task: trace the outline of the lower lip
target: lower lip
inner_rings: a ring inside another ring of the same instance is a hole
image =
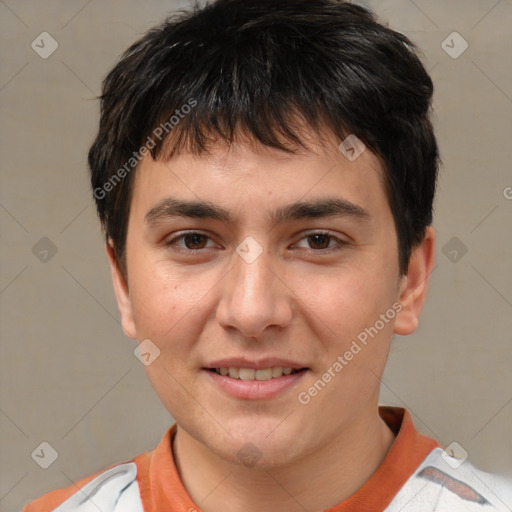
[[[238,379],[234,379],[227,376],[223,376],[209,370],[203,369],[203,370],[213,382],[216,385],[227,394],[237,399],[252,400],[262,400],[274,398],[292,387],[302,379],[307,370],[302,370],[289,375],[285,375],[265,381],[251,380],[253,381],[246,381]]]

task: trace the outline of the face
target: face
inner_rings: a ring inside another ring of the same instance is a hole
[[[156,392],[181,429],[212,452],[228,460],[237,461],[242,447],[254,445],[264,464],[286,464],[332,443],[358,418],[367,417],[369,410],[376,411],[379,387],[393,332],[414,331],[407,278],[399,279],[397,240],[392,216],[384,189],[380,161],[367,149],[354,161],[347,160],[334,143],[291,155],[275,150],[240,143],[228,149],[220,144],[208,157],[183,154],[165,163],[144,159],[135,177],[126,248],[127,281],[122,277],[111,254],[114,282],[126,334],[160,350],[159,356],[144,368]]]

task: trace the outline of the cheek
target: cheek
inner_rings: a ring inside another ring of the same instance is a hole
[[[155,391],[169,411],[174,415],[190,402],[190,397],[182,383],[188,382],[197,360],[197,341],[200,337],[208,314],[207,305],[208,292],[215,280],[210,280],[207,275],[199,277],[191,272],[186,275],[177,271],[171,272],[168,265],[151,264],[144,268],[151,268],[152,272],[132,273],[132,303],[138,340],[150,339],[160,350],[159,356],[150,365],[143,367]]]
[[[380,316],[390,309],[396,299],[395,286],[391,280],[383,280],[381,276],[386,274],[379,272],[357,271],[341,268],[326,274],[319,274],[295,280],[294,290],[299,299],[298,303],[302,305],[304,316],[310,319],[311,324],[317,328],[319,336],[322,331],[326,337],[340,340],[336,343],[343,344],[353,339],[366,328],[373,326]],[[386,328],[380,330],[385,330],[389,327],[386,322]]]
[[[187,338],[194,338],[194,328],[200,328],[201,323],[197,317],[203,314],[203,306],[209,293],[217,282],[214,275],[208,272],[198,272],[194,269],[176,271],[169,264],[152,261],[140,266],[140,271],[134,270],[131,281],[131,296],[134,318],[137,329],[138,339],[150,338],[161,344],[171,345],[179,340],[181,346],[187,342]],[[184,340],[182,335],[184,330],[189,334]],[[151,268],[152,272],[147,272],[143,268]]]

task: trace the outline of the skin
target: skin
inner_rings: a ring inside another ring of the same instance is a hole
[[[149,338],[160,349],[160,356],[145,369],[156,392],[179,426],[173,445],[177,469],[190,496],[205,512],[286,510],[291,511],[320,511],[338,504],[358,490],[380,466],[395,438],[378,413],[379,385],[394,333],[406,335],[415,331],[425,299],[429,275],[434,265],[434,231],[430,226],[422,243],[414,249],[406,277],[399,277],[397,240],[393,219],[383,186],[381,161],[367,149],[352,163],[341,154],[333,138],[291,155],[242,140],[229,147],[219,142],[209,155],[195,156],[186,152],[165,163],[144,158],[135,177],[126,247],[126,276],[120,271],[112,244],[106,244],[124,332],[140,342]],[[243,400],[229,396],[214,385],[202,367],[221,357],[244,357],[255,360],[267,356],[290,358],[308,369],[295,386],[269,400]],[[293,203],[329,198],[343,199],[364,208],[369,215],[366,221],[350,215],[292,219],[276,224],[269,223],[265,213]],[[398,300],[403,308],[306,406],[297,398],[318,380],[365,328],[372,326]],[[164,199],[170,197],[181,200],[208,201],[230,212],[232,222],[206,218],[166,217],[149,224],[144,216]],[[248,235],[256,239],[263,253],[249,265],[235,250]],[[249,442],[257,448],[260,458],[254,467],[246,467],[237,454]],[[202,232],[208,238],[176,239],[186,230]],[[318,230],[333,237],[311,238]]]

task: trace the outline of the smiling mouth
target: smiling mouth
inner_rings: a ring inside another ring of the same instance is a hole
[[[242,368],[234,367],[222,367],[220,368],[206,368],[208,371],[237,380],[250,381],[267,381],[289,375],[305,371],[307,368],[296,369],[279,367],[275,367],[262,369]]]

